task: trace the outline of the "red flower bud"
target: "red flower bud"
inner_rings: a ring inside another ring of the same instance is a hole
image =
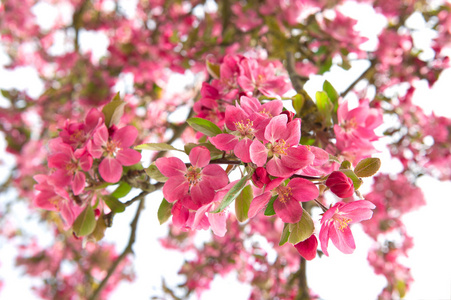
[[[288,119],[287,123],[291,122],[293,119],[295,115],[293,112],[286,110],[287,111],[282,111],[280,114],[282,115],[283,114],[287,115]]]
[[[294,246],[301,256],[305,258],[307,260],[311,260],[315,258],[316,257],[318,242],[317,238],[312,234],[309,238],[305,240],[294,245]]]
[[[263,188],[264,185],[269,183],[271,180],[265,168],[261,167],[258,167],[255,171],[252,176],[253,184],[259,188]]]
[[[342,172],[338,171],[335,171],[331,173],[326,181],[326,186],[335,194],[339,197],[341,198],[345,198],[353,196],[354,190],[353,181]]]

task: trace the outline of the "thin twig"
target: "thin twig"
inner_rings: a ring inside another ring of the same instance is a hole
[[[370,64],[371,63],[369,67],[353,82],[352,81],[351,85],[339,96],[344,97],[354,88],[357,83],[364,79],[367,75],[374,67],[376,63],[376,61],[377,60],[374,59],[370,60]]]
[[[107,274],[94,292],[88,299],[91,300],[96,300],[97,298],[105,287],[109,279],[114,273],[119,264],[122,262],[129,253],[133,253],[132,247],[135,241],[138,221],[142,210],[144,207],[144,196],[140,200],[140,201],[134,218],[130,225],[131,231],[128,244],[121,254],[113,263],[109,269]]]

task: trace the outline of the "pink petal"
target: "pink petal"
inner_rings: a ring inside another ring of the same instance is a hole
[[[157,167],[162,174],[167,177],[184,175],[187,171],[186,165],[178,158],[174,157],[163,157],[158,159],[157,159],[155,163]]]
[[[189,159],[194,168],[202,168],[208,165],[210,161],[210,153],[208,149],[203,146],[199,146],[192,149],[189,155]]]
[[[49,156],[48,161],[48,167],[51,168],[56,168],[61,169],[66,168],[66,165],[71,162],[71,156],[68,155],[60,152],[60,153],[53,154]]]
[[[113,140],[120,142],[120,147],[123,148],[127,148],[133,145],[138,135],[138,131],[134,126],[130,125],[123,127],[118,130],[114,133]]]
[[[249,150],[250,154],[250,157],[253,163],[254,163],[259,167],[263,167],[267,160],[267,151],[268,151],[264,145],[259,141],[255,139],[250,146]]]
[[[234,150],[235,155],[239,158],[242,162],[247,163],[251,162],[250,153],[250,147],[252,142],[253,141],[247,138],[244,138],[236,144],[236,146]]]
[[[258,99],[252,97],[242,96],[240,99],[240,105],[243,110],[249,115],[250,115],[261,110],[261,105]]]
[[[354,252],[355,248],[355,243],[353,237],[353,236],[349,227],[344,228],[342,232],[334,226],[331,226],[329,234],[330,234],[330,238],[336,247],[342,252],[346,254],[350,254]]]
[[[210,141],[217,149],[225,151],[229,151],[234,149],[239,140],[238,136],[237,136],[230,134],[219,134],[214,137],[210,137],[209,139]]]
[[[287,144],[288,145],[293,146],[298,145],[300,141],[301,131],[300,119],[296,118],[287,124],[287,128],[285,132],[283,132],[287,134],[282,138],[284,138]]]
[[[289,168],[284,164],[283,163],[281,159],[274,156],[270,161],[268,161],[266,168],[268,173],[273,176],[286,178],[290,176],[296,172],[298,170]]]
[[[218,165],[208,165],[201,171],[202,177],[202,181],[208,182],[209,185],[215,190],[221,189],[227,185],[229,180],[226,172]]]
[[[85,185],[85,174],[82,172],[76,172],[72,183],[72,188],[74,195],[78,195],[82,192],[83,192]]]
[[[138,163],[141,159],[141,153],[133,149],[128,148],[120,150],[117,154],[116,159],[124,166],[130,166]]]
[[[212,202],[215,196],[215,192],[208,182],[202,181],[197,184],[191,187],[191,195],[193,199],[194,202],[203,204],[204,205],[208,204]]]
[[[281,218],[283,222],[288,223],[295,223],[299,222],[302,216],[303,211],[302,207],[300,203],[294,199],[290,198],[291,199],[285,199],[285,201],[284,202],[280,201],[280,195],[274,202],[274,209],[277,215]]]
[[[302,146],[300,147],[292,147],[287,149],[286,151],[287,155],[282,155],[281,158],[282,161],[285,166],[289,166],[290,168],[298,170],[303,168],[309,165],[313,162],[314,158],[314,154],[308,150],[306,146]]]
[[[163,187],[163,194],[166,200],[171,203],[177,200],[181,199],[188,193],[189,189],[189,183],[183,175],[179,176],[172,176],[168,178]]]
[[[172,208],[171,210],[172,218],[172,222],[175,226],[180,228],[184,228],[189,217],[189,211],[183,206],[182,206],[180,202],[176,202]]]
[[[248,218],[252,218],[266,207],[269,202],[271,198],[271,194],[270,192],[266,192],[254,198],[250,204],[250,206],[248,212]]]
[[[79,164],[82,170],[85,171],[89,171],[91,168],[93,163],[93,159],[91,155],[90,155],[86,152],[85,154],[80,157]]]
[[[298,201],[304,202],[312,200],[318,197],[319,195],[319,191],[315,184],[314,184],[308,180],[300,178],[294,178],[288,183],[288,187],[290,187],[291,188],[292,196]]]
[[[278,140],[280,139],[281,135],[285,134],[287,129],[287,121],[288,119],[286,115],[278,115],[280,116],[273,117],[270,121],[265,130],[265,134],[264,135],[265,139],[272,143],[274,143]]]
[[[99,166],[99,172],[102,178],[107,182],[114,183],[119,181],[122,175],[123,168],[119,161],[117,159],[110,157],[105,157],[101,162]]]
[[[223,237],[227,231],[227,228],[226,223],[227,217],[225,212],[220,212],[222,213],[208,213],[207,216],[210,223],[211,228],[214,234],[220,237]]]
[[[101,125],[95,132],[93,138],[93,143],[97,146],[103,146],[107,144],[109,136],[108,130],[105,125]],[[94,154],[93,156],[95,157]]]
[[[327,251],[329,238],[329,232],[330,226],[329,222],[325,222],[327,223],[323,223],[320,230],[319,237],[321,244],[321,249],[326,256],[329,256]]]

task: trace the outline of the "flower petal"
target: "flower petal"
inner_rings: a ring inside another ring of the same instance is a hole
[[[304,202],[312,200],[318,197],[319,193],[319,191],[315,184],[314,184],[308,180],[300,178],[294,178],[288,183],[288,187],[290,187],[291,188],[292,196],[298,201]]]
[[[120,150],[117,154],[116,159],[124,166],[130,166],[138,163],[141,159],[141,154],[137,151],[133,149],[128,148]]]
[[[217,135],[209,138],[210,142],[217,148],[220,150],[227,151],[233,150],[238,142],[239,142],[239,137],[231,134],[219,134]]]
[[[125,148],[132,146],[136,139],[138,135],[138,131],[134,126],[130,125],[128,125],[117,130],[114,134],[112,138],[114,140],[120,142],[120,147]]]
[[[114,183],[119,181],[122,175],[123,168],[119,161],[116,159],[111,157],[107,157],[102,160],[102,161],[99,166],[99,172],[102,178],[107,182]]]
[[[330,234],[330,238],[336,247],[342,252],[346,254],[350,254],[354,252],[355,248],[356,248],[352,233],[349,227],[344,228],[343,231],[339,230],[336,226],[331,226],[329,234]]]
[[[210,151],[205,147],[203,146],[199,146],[192,149],[189,155],[189,159],[194,168],[202,168],[208,165],[210,161]]]
[[[169,177],[163,187],[163,194],[166,200],[171,203],[177,200],[181,199],[188,193],[189,189],[189,183],[183,175],[179,176],[175,176]]]
[[[254,198],[250,204],[250,206],[248,212],[248,218],[252,218],[262,210],[264,209],[269,202],[271,197],[271,193],[270,192],[266,192]]]
[[[161,157],[163,158],[158,158],[155,163],[157,167],[162,174],[167,177],[184,175],[187,171],[186,165],[178,158],[174,157]]]
[[[302,216],[303,211],[302,207],[300,203],[294,199],[291,198],[287,199],[285,197],[284,201],[280,201],[280,195],[274,202],[274,209],[277,215],[281,218],[283,222],[288,223],[295,223],[299,222]]]
[[[208,165],[201,171],[202,177],[202,181],[208,182],[211,187],[215,190],[221,189],[227,185],[229,180],[226,172],[218,165]]]
[[[250,154],[250,157],[253,163],[254,163],[259,167],[263,167],[267,160],[267,150],[265,146],[259,141],[255,139],[250,146],[249,150]]]

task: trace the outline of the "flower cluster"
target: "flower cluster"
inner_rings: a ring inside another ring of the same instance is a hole
[[[67,228],[71,227],[75,219],[86,205],[90,205],[91,200],[95,202],[97,195],[86,192],[86,187],[92,188],[102,182],[115,183],[119,181],[123,172],[123,166],[130,166],[139,162],[142,156],[138,151],[129,148],[136,140],[138,133],[137,129],[132,126],[126,126],[118,129],[114,124],[110,128],[106,128],[104,115],[96,109],[91,109],[83,122],[76,122],[66,121],[57,138],[50,141],[49,146],[51,153],[48,158],[48,167],[52,170],[50,174],[39,174],[33,177],[38,183],[34,188],[39,192],[35,195],[34,203],[37,207],[60,212],[65,222]]]

